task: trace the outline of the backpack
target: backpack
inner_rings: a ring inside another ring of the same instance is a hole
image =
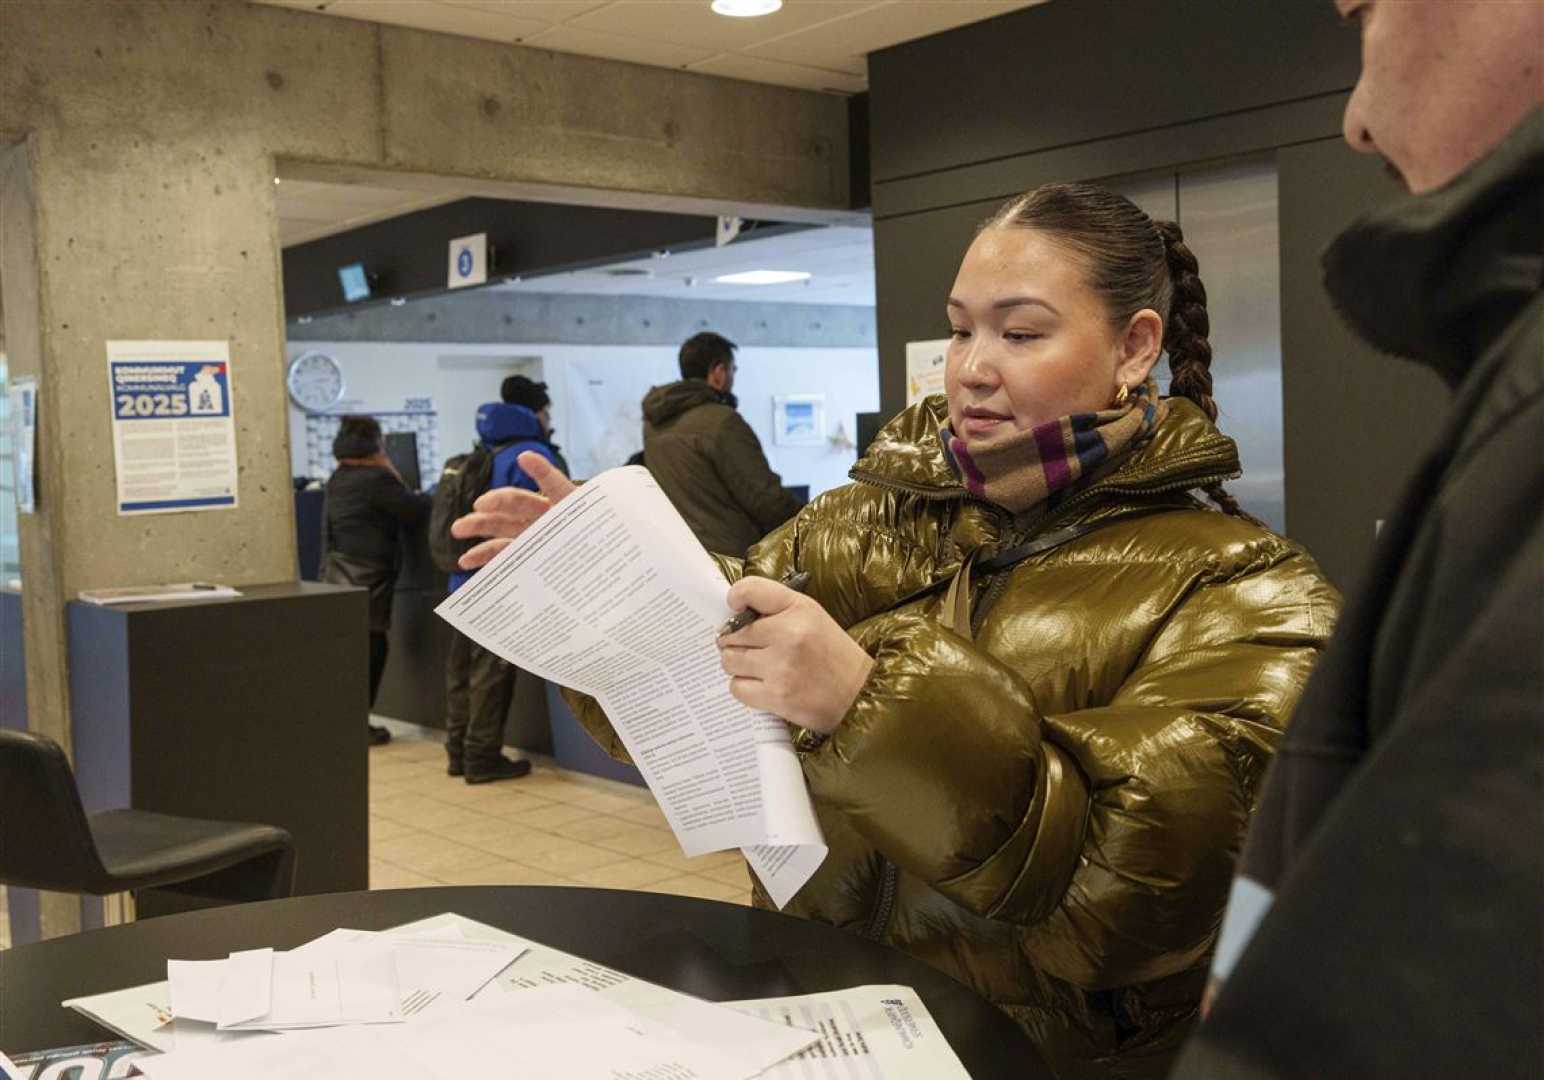
[[[480,445],[469,453],[453,456],[446,461],[433,495],[428,531],[430,553],[435,566],[446,574],[459,571],[459,557],[481,541],[474,539],[457,539],[451,535],[450,526],[458,518],[471,512],[476,499],[489,489],[494,461],[497,454],[514,443],[505,443],[490,449]]]

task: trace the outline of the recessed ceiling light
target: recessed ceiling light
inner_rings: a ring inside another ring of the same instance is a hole
[[[779,10],[782,6],[782,0],[712,0],[711,8],[717,14],[733,17],[755,17],[769,15]]]
[[[755,270],[720,276],[714,279],[717,283],[743,285],[767,285],[782,284],[809,279],[812,275],[808,272],[798,271],[766,270]]]

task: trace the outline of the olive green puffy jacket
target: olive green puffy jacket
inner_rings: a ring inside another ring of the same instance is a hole
[[[1232,871],[1267,761],[1337,615],[1339,598],[1303,549],[1259,526],[1200,507],[1188,490],[1238,473],[1236,449],[1190,402],[1176,399],[1151,440],[1036,522],[967,497],[938,449],[944,402],[935,396],[896,418],[853,471],[856,484],[826,493],[753,549],[742,571],[776,578],[795,568],[812,574],[809,590],[877,661],[866,685],[829,743],[800,757],[831,854],[786,910],[898,946],[980,991],[1019,1021],[1062,1077],[1160,1077],[1194,1017]],[[955,574],[970,551],[985,557],[1050,529],[1160,506],[1171,510],[1104,526],[979,585],[975,631],[948,616],[938,595],[893,608],[906,594]],[[586,726],[612,754],[626,755],[594,701],[569,695]]]

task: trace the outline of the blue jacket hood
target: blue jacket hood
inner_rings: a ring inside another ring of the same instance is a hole
[[[536,413],[524,406],[490,401],[479,407],[476,419],[476,427],[479,438],[487,446],[491,447],[517,440],[544,440],[544,432]]]

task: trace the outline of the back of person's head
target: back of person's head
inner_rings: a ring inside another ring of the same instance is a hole
[[[732,364],[737,345],[721,335],[705,330],[689,338],[680,348],[679,361],[681,377],[685,379],[705,379],[715,366]]]
[[[339,460],[371,457],[383,450],[383,439],[381,426],[374,417],[366,415],[346,415],[341,418],[338,432],[333,442],[333,452],[335,459]]]
[[[551,404],[546,382],[533,380],[526,376],[517,374],[504,378],[501,387],[501,399],[503,403],[521,405],[537,413]]]
[[[1123,196],[1089,184],[1047,184],[1007,202],[982,228],[1032,228],[1053,242],[1080,262],[1085,282],[1102,301],[1113,325],[1122,326],[1143,308],[1157,312],[1164,322],[1162,345],[1168,356],[1171,373],[1170,395],[1191,399],[1212,421],[1219,415],[1213,392],[1206,289],[1198,275],[1198,260],[1186,245],[1178,223],[1154,220]],[[1217,483],[1203,490],[1227,512],[1241,515],[1238,505]]]

